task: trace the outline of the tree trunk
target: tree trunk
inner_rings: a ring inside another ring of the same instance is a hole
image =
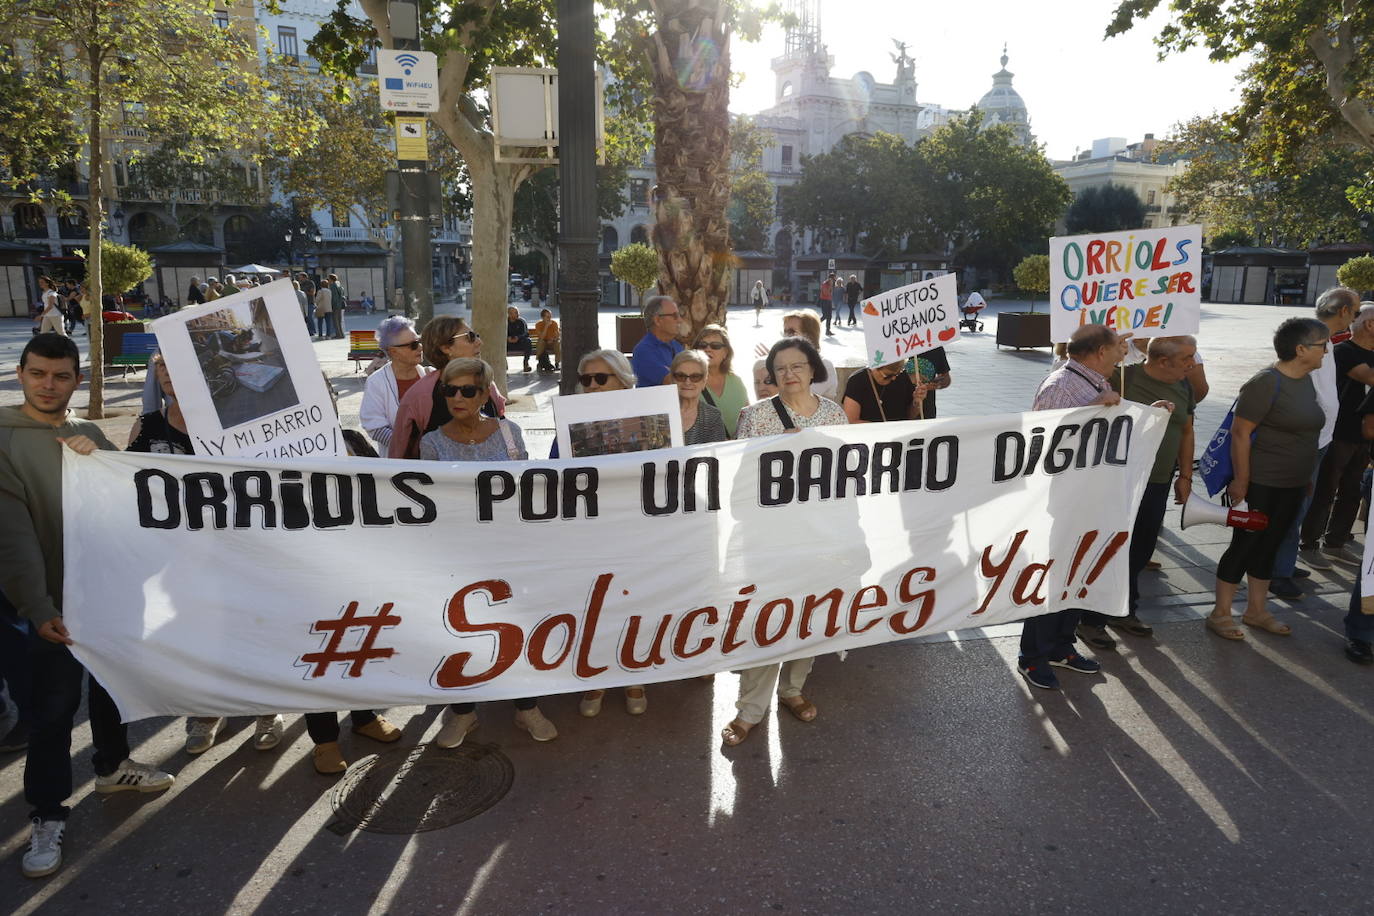
[[[104,213],[103,190],[103,168],[101,71],[99,54],[93,52],[89,56],[91,86],[88,141],[90,149],[89,204],[90,218],[87,285],[87,293],[91,300],[93,313],[87,320],[88,345],[90,369],[88,419],[104,419],[103,398],[103,293],[101,247]]]
[[[509,391],[506,376],[506,311],[509,301],[509,253],[515,191],[523,176],[515,167],[473,157],[465,157],[468,165],[473,202],[472,219],[472,247],[473,251],[471,309],[473,327],[483,339],[483,356],[493,369],[495,382],[503,393]]]
[[[663,0],[655,5],[657,26],[650,55],[654,71],[655,153],[658,185],[655,191],[653,240],[660,262],[659,292],[674,299],[689,324],[692,338],[707,323],[723,323],[728,299],[728,273],[732,260],[726,212],[730,197],[729,149],[729,32],[724,19],[725,0]]]

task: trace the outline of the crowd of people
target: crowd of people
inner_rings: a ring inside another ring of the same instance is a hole
[[[70,734],[86,682],[97,792],[162,792],[174,777],[130,758],[127,732],[110,697],[71,654],[62,609],[63,554],[60,444],[81,452],[116,448],[95,424],[73,418],[67,405],[81,382],[80,353],[68,336],[49,330],[32,337],[19,361],[23,405],[0,408],[0,513],[15,521],[0,536],[0,589],[5,619],[0,628],[0,674],[20,712],[19,723],[0,742],[0,751],[28,750],[24,781],[33,827],[22,873],[35,878],[57,871],[72,785]],[[1246,638],[1231,611],[1241,577],[1249,577],[1244,625],[1280,636],[1291,633],[1266,607],[1266,595],[1304,571],[1281,567],[1287,544],[1311,566],[1360,560],[1348,547],[1374,428],[1374,307],[1346,288],[1323,293],[1313,318],[1289,318],[1273,334],[1275,361],[1244,384],[1234,408],[1230,497],[1270,516],[1269,527],[1259,532],[1237,529],[1217,568],[1216,603],[1205,627],[1227,641]],[[841,387],[836,367],[820,353],[820,320],[809,309],[786,312],[777,341],[761,350],[750,400],[726,326],[709,323],[684,346],[682,313],[674,299],[658,295],[645,303],[646,333],[629,356],[609,348],[582,354],[577,365],[577,390],[585,394],[661,385],[675,385],[687,445],[790,433],[809,427],[934,418],[936,392],[951,383],[944,351],[853,372]],[[1109,629],[1148,639],[1154,629],[1139,616],[1139,577],[1150,567],[1169,499],[1189,499],[1197,450],[1192,417],[1207,388],[1194,337],[1153,338],[1141,349],[1106,327],[1086,324],[1073,335],[1033,397],[1033,411],[1135,401],[1169,411],[1168,424],[1149,475],[1129,550],[1129,615],[1118,618],[1084,607],[1028,618],[1022,626],[1018,670],[1034,688],[1058,689],[1057,669],[1094,674],[1101,664],[1077,651],[1079,641],[1104,652],[1117,645]],[[350,454],[451,462],[528,459],[523,430],[509,418],[477,333],[459,316],[436,316],[419,331],[407,317],[390,316],[376,330],[383,357],[366,382],[360,418],[365,435],[346,430]],[[740,745],[767,714],[773,698],[801,723],[815,721],[819,708],[805,692],[811,658],[740,671],[737,713],[720,735],[725,746]],[[155,454],[194,453],[166,365],[155,356],[151,371],[159,393],[131,430],[127,450]],[[333,775],[347,768],[337,712],[306,715],[316,771]],[[435,743],[456,748],[479,724],[474,703],[456,703],[444,709]],[[1358,587],[1347,618],[1347,656],[1370,665],[1374,616],[1363,615]],[[556,739],[558,730],[532,697],[514,701],[515,724],[538,742]],[[352,732],[382,744],[398,740],[402,731],[373,709],[349,712]],[[184,751],[198,755],[213,746],[224,720],[219,717],[189,717]],[[283,739],[282,715],[257,718],[252,745],[267,752]],[[330,278],[315,291],[298,285],[303,309],[333,306]],[[626,712],[638,716],[649,708],[644,684],[623,689]],[[599,715],[606,691],[590,689],[578,701],[581,716]],[[534,350],[527,328],[506,346],[527,360]],[[534,337],[551,342],[557,325],[546,308]],[[1327,358],[1329,343],[1349,330],[1351,335]]]

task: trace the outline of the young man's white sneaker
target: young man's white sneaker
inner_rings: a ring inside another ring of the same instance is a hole
[[[269,750],[277,746],[280,742],[284,733],[284,720],[281,714],[261,716],[257,717],[253,745],[256,750],[263,751]]]
[[[188,717],[186,721],[186,733],[185,752],[194,755],[200,754],[211,748],[224,721],[222,717]]]
[[[62,843],[65,826],[65,820],[45,820],[35,817],[32,821],[30,844],[22,859],[21,868],[24,877],[36,878],[54,874],[62,865]]]
[[[174,777],[149,765],[126,758],[113,773],[105,776],[96,776],[94,788],[96,792],[106,794],[121,791],[137,791],[147,793],[164,791],[174,783]]]

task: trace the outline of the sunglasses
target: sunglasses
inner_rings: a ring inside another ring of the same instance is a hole
[[[612,373],[591,373],[578,375],[578,380],[583,387],[590,387],[594,381],[596,385],[601,386],[605,385],[612,376]]]
[[[445,397],[450,398],[460,396],[465,399],[472,399],[487,390],[479,386],[473,385],[464,385],[460,386],[450,385],[445,385],[442,390]]]
[[[465,337],[470,343],[474,343],[480,339],[480,335],[476,332],[472,330],[467,331],[456,335],[450,338],[450,341],[457,340]]]
[[[419,350],[422,346],[420,341],[418,339],[405,343],[391,345],[389,348],[404,348],[412,350],[412,351]]]
[[[725,350],[727,345],[721,341],[712,341],[708,342],[704,341],[697,344],[697,348],[702,348],[712,350]]]
[[[674,380],[683,383],[698,383],[704,380],[705,375],[701,373],[690,373],[675,372],[673,375]]]

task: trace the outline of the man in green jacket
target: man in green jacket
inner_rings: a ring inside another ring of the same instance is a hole
[[[40,333],[24,347],[17,372],[24,399],[20,408],[0,407],[0,519],[0,587],[31,627],[32,723],[24,777],[25,798],[32,807],[31,845],[21,861],[24,876],[39,877],[55,873],[62,864],[61,844],[68,810],[64,803],[72,793],[71,732],[81,699],[83,678],[89,681],[88,710],[94,745],[95,792],[127,791],[158,792],[172,785],[173,776],[129,759],[127,730],[112,699],[69,651],[73,642],[63,621],[62,589],[63,585],[62,442],[77,447],[114,448],[97,425],[72,417],[67,406],[81,381],[79,350],[69,337]],[[99,612],[97,608],[80,608],[81,613]]]

